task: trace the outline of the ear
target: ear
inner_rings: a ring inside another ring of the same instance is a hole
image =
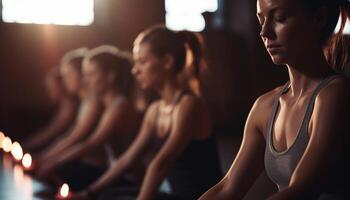
[[[162,58],[165,68],[165,69],[170,70],[172,70],[174,66],[174,57],[170,54],[166,54],[163,56],[163,60]]]

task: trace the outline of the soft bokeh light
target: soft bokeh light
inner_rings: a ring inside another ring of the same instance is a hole
[[[10,152],[12,149],[12,141],[9,137],[5,137],[2,141],[2,146],[4,151],[6,152]]]
[[[5,137],[5,134],[4,133],[0,131],[0,150],[2,147],[2,142]]]
[[[30,154],[29,153],[25,153],[27,154],[24,154],[22,161],[22,165],[26,168],[27,168],[27,169],[31,167],[32,163],[32,158]]]
[[[22,183],[24,178],[24,174],[23,169],[21,166],[17,165],[15,165],[13,169],[14,170],[13,173],[14,178],[16,185],[18,185]]]
[[[23,151],[21,146],[18,142],[14,142],[12,146],[12,148],[11,153],[14,158],[18,161],[22,159],[23,155]]]
[[[64,198],[66,198],[68,196],[69,192],[69,187],[67,183],[65,183],[61,186],[60,191],[60,196]]]
[[[26,23],[47,24],[70,25],[79,25],[86,26],[92,24],[94,19],[94,0],[2,0],[3,11],[2,12],[3,21],[10,23],[16,22],[17,23]]]
[[[218,0],[165,0],[166,20],[166,25],[169,29],[176,30],[183,30],[194,31],[198,32],[204,30],[205,26],[205,21],[201,13],[208,11],[209,12],[215,12],[218,8]]]

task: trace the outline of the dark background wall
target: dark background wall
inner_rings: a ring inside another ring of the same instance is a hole
[[[61,56],[68,50],[83,46],[91,48],[102,44],[112,44],[126,50],[131,50],[133,41],[138,33],[151,25],[164,22],[164,0],[95,0],[95,21],[93,25],[85,27],[23,24],[12,24],[0,23],[0,129],[7,133],[20,137],[27,134],[44,123],[51,115],[53,108],[46,96],[43,85],[43,78],[48,69],[58,64]],[[281,67],[273,66],[266,53],[259,38],[255,16],[255,0],[221,0],[224,6],[224,25],[221,29],[207,30],[203,33],[208,43],[210,69],[205,75],[204,95],[208,102],[217,130],[231,134],[239,134],[250,107],[257,96],[286,80],[286,76]]]

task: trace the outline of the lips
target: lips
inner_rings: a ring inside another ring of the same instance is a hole
[[[268,51],[268,52],[272,53],[276,53],[277,51],[281,50],[281,46],[279,45],[267,45],[266,47]]]

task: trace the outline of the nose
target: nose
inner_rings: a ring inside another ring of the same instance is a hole
[[[271,39],[273,35],[272,27],[270,22],[266,21],[265,22],[261,27],[260,34],[260,35],[264,41],[266,39]]]

